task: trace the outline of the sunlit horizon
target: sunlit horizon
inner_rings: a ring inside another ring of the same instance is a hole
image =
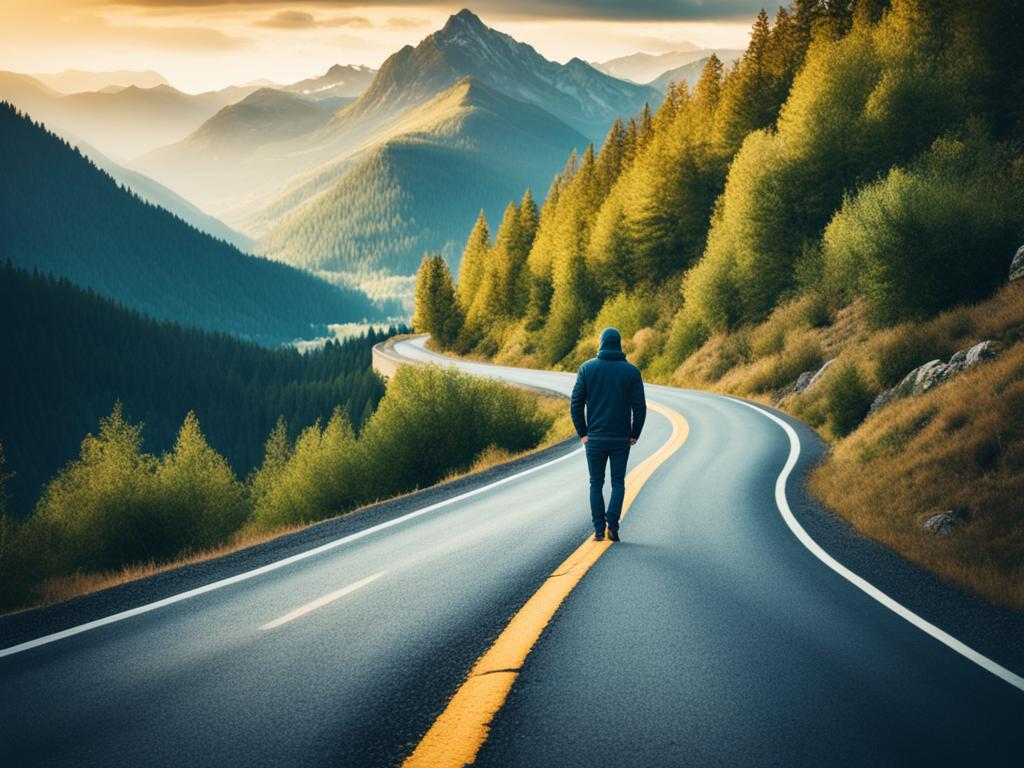
[[[448,16],[467,6],[487,24],[535,47],[543,56],[562,63],[576,56],[592,62],[640,52],[660,54],[692,44],[704,48],[745,48],[756,8],[738,18],[621,19],[573,18],[509,12],[471,4],[358,5],[332,2],[227,4],[210,0],[168,1],[140,0],[134,4],[115,4],[94,0],[13,0],[0,9],[0,69],[31,74],[52,74],[71,69],[89,71],[154,70],[179,90],[193,93],[264,80],[284,84],[319,75],[335,64],[377,67],[404,45],[415,45],[444,25]]]

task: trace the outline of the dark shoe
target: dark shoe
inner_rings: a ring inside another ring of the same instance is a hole
[[[594,536],[593,541],[599,542],[604,541],[605,537],[603,533],[598,532],[594,534]]]
[[[608,530],[608,539],[613,542],[619,542],[620,538],[617,531]]]

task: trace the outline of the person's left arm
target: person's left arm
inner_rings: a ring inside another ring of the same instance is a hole
[[[645,422],[647,409],[643,381],[639,370],[636,370],[635,379],[633,383],[631,395],[632,426],[631,429],[631,443],[635,443],[639,438]]]

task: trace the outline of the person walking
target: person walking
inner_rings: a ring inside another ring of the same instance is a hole
[[[621,347],[621,335],[616,328],[607,328],[601,333],[598,357],[586,361],[579,369],[570,402],[570,413],[576,430],[584,445],[589,470],[590,504],[596,541],[604,541],[606,526],[608,538],[614,542],[620,541],[619,524],[625,491],[624,479],[630,447],[639,439],[646,416],[646,404],[642,377],[638,368],[627,361]],[[611,495],[606,509],[603,495],[605,468],[610,465]]]

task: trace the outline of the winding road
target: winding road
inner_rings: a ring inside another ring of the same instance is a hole
[[[248,569],[226,561],[198,586],[148,601],[145,582],[133,588],[132,604],[34,638],[19,637],[0,619],[0,766],[362,766],[475,764],[485,766],[782,766],[1023,765],[1024,679],[943,631],[838,563],[806,533],[789,508],[809,431],[798,423],[731,398],[664,387],[648,387],[648,426],[630,458],[630,504],[618,545],[589,543],[584,458],[575,445],[490,482],[453,492],[415,509],[356,516],[344,534]],[[459,362],[472,373],[567,394],[574,378],[567,374]],[[397,342],[390,353],[406,360],[443,363],[417,339]]]

